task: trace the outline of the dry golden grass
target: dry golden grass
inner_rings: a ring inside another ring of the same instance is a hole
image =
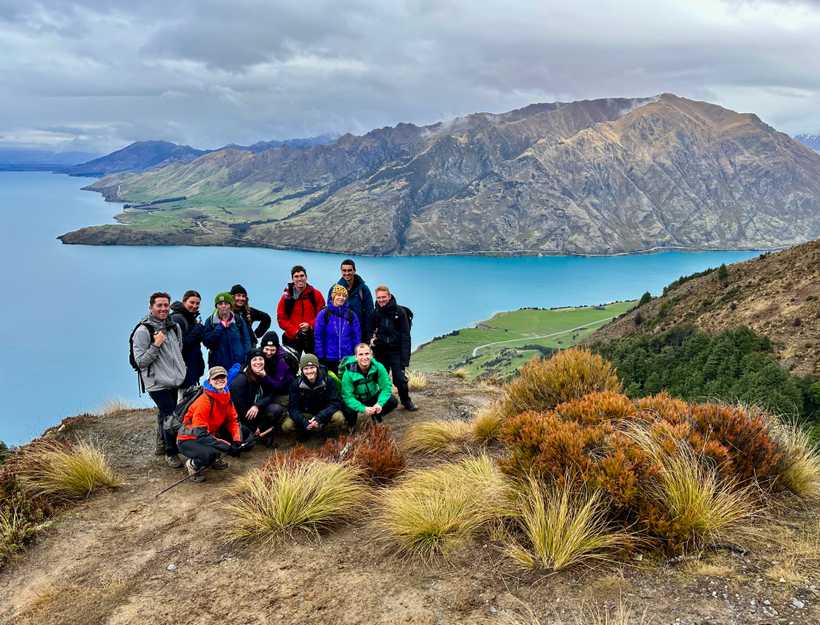
[[[120,398],[115,398],[105,402],[93,413],[100,416],[110,416],[117,413],[136,409],[125,400]]]
[[[621,598],[616,606],[590,607],[584,608],[579,615],[575,616],[576,625],[650,625],[652,621],[647,617],[646,609],[640,612],[636,610]]]
[[[0,565],[23,549],[25,545],[44,525],[35,523],[15,505],[7,506],[0,508]]]
[[[455,453],[459,451],[463,451],[466,445],[471,442],[473,431],[471,424],[465,421],[455,420],[432,420],[412,424],[408,429],[402,441],[402,447],[405,451],[413,453]]]
[[[54,499],[76,499],[86,497],[99,487],[116,487],[123,484],[111,467],[102,451],[91,443],[83,441],[69,446],[53,441],[40,441],[27,449],[17,476],[24,490],[33,496],[42,496]]]
[[[605,391],[621,392],[621,384],[612,365],[600,356],[582,348],[572,348],[558,353],[548,359],[534,359],[523,366],[518,377],[508,384],[505,390],[505,395],[499,406],[502,415],[509,417],[528,411],[543,411],[550,410],[560,403],[578,399],[590,393]]]
[[[464,367],[455,368],[452,372],[453,375],[461,379],[466,379],[468,376],[468,370]]]
[[[130,586],[124,579],[101,580],[95,583],[85,582],[81,585],[74,584],[44,587],[34,592],[33,597],[26,606],[9,625],[41,625],[46,622],[59,623],[63,625],[84,625],[107,622],[112,612],[125,601]]]
[[[610,559],[613,553],[632,541],[626,533],[610,531],[607,506],[598,492],[587,494],[569,479],[559,484],[547,486],[530,477],[519,486],[516,520],[525,538],[524,544],[512,538],[507,548],[508,555],[525,568],[557,571],[584,562]]]
[[[427,469],[414,471],[396,486],[383,492],[375,524],[389,548],[400,556],[431,562],[436,556],[446,556],[469,542],[482,530],[510,513],[510,493],[508,483],[493,461],[488,456],[477,456]]]
[[[723,564],[697,559],[687,564],[683,569],[689,574],[700,577],[707,577],[728,578],[735,570],[724,564]]]
[[[785,467],[779,477],[780,485],[800,497],[815,499],[820,498],[820,450],[812,441],[810,436],[798,423],[791,421],[782,421],[772,416],[769,420],[769,426],[773,436],[784,451],[784,461]]]
[[[408,387],[410,391],[418,391],[423,390],[428,386],[428,382],[426,374],[420,371],[414,370],[407,370],[406,372],[408,383]]]
[[[481,410],[472,421],[472,435],[476,442],[480,444],[486,444],[496,440],[500,433],[503,422],[503,418],[497,406],[494,405]]]
[[[708,466],[685,442],[678,442],[673,452],[669,452],[642,426],[631,424],[627,429],[627,435],[655,460],[659,468],[657,479],[648,486],[651,496],[665,508],[670,517],[683,546],[698,548],[718,540],[728,532],[738,529],[757,512],[750,487],[741,487],[734,483],[720,480],[714,467]]]
[[[780,560],[767,569],[766,575],[771,579],[793,585],[798,585],[820,576],[820,520],[816,519],[812,524],[795,532],[786,531],[782,528],[776,528],[771,532],[767,534],[767,538],[774,538],[780,549]]]
[[[233,539],[254,539],[271,540],[290,535],[297,531],[315,534],[321,530],[355,516],[362,511],[368,492],[361,480],[360,470],[347,465],[316,460],[306,462],[286,463],[264,470],[257,469],[240,478],[230,491],[233,498],[226,508],[233,518],[233,525],[230,534]]]

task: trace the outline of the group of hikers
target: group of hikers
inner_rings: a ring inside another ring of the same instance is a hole
[[[130,358],[141,385],[158,407],[156,455],[164,455],[169,468],[185,467],[193,481],[203,481],[203,469],[225,469],[224,454],[235,456],[259,442],[272,448],[278,430],[295,433],[297,440],[305,441],[312,435],[355,431],[360,420],[380,421],[401,403],[409,412],[417,409],[410,397],[405,369],[409,366],[412,311],[398,304],[386,285],[375,288],[375,302],[369,287],[356,272],[355,261],[347,259],[341,262],[341,278],[329,288],[327,297],[308,283],[304,266],[293,266],[290,279],[277,305],[277,322],[283,333],[281,343],[268,314],[250,305],[247,291],[240,283],[214,297],[214,311],[201,323],[199,314],[202,296],[195,290],[187,290],[180,301],[172,302],[168,292],[154,292],[149,299],[149,312],[131,332]],[[201,346],[208,350],[207,375]],[[395,383],[398,399],[391,392]]]

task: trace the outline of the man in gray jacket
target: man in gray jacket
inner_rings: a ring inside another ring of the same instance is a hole
[[[182,354],[182,332],[178,325],[169,318],[171,299],[169,293],[157,292],[151,295],[149,301],[149,314],[141,320],[132,337],[133,358],[139,371],[140,378],[145,389],[158,408],[157,423],[157,455],[165,455],[167,464],[174,469],[183,465],[179,459],[175,436],[166,436],[163,425],[166,416],[173,412],[177,404],[178,389],[185,379],[186,367]]]

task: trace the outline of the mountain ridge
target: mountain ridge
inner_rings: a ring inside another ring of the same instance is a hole
[[[86,228],[60,237],[65,243],[234,245],[373,254],[618,254],[660,249],[777,249],[820,236],[820,156],[762,122],[756,115],[737,113],[715,105],[662,94],[648,98],[614,98],[566,103],[534,104],[504,113],[478,113],[426,126],[403,123],[357,136],[343,135],[333,143],[305,148],[280,147],[242,155],[229,148],[144,173],[109,176],[89,186],[111,200],[137,202],[149,209],[118,216],[123,225]],[[152,203],[170,198],[185,198],[159,206]]]

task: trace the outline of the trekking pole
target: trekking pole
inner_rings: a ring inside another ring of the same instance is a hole
[[[199,475],[207,467],[203,467],[196,470],[193,474],[189,474],[184,477],[176,482],[165,488],[155,495],[155,499],[166,492],[172,489],[195,476]]]

